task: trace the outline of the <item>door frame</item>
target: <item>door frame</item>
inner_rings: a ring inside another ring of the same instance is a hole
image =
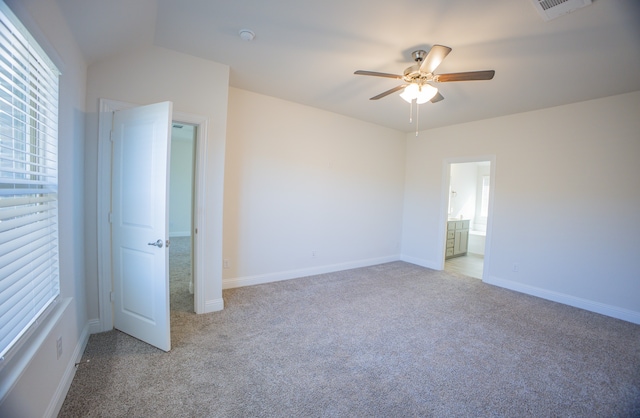
[[[109,213],[111,209],[111,182],[112,148],[110,137],[113,112],[137,106],[136,104],[106,99],[99,99],[98,127],[97,208],[97,244],[99,323],[99,332],[110,331],[114,326],[112,294],[113,289],[112,274],[111,234],[110,230]],[[208,119],[203,116],[173,111],[172,121],[196,126],[195,148],[193,212],[192,219],[193,249],[194,261],[192,266],[194,286],[194,309],[196,313],[205,313],[204,268],[204,216],[205,178],[207,135]]]
[[[491,257],[491,242],[493,219],[493,205],[495,189],[496,155],[485,155],[480,156],[459,157],[447,158],[443,160],[442,177],[440,220],[437,238],[440,244],[439,265],[439,270],[444,270],[445,263],[446,241],[446,227],[448,218],[449,192],[451,177],[451,165],[453,164],[490,161],[490,184],[487,223],[485,242],[485,250],[483,266],[482,281],[488,275]]]

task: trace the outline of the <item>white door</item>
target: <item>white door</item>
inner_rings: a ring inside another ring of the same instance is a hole
[[[168,161],[172,115],[172,103],[165,102],[114,112],[112,139],[113,143],[112,191],[112,262],[114,302],[114,327],[165,351],[170,351],[170,325],[168,251]]]

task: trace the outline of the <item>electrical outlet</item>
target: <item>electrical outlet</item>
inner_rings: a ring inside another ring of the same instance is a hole
[[[311,257],[314,258],[315,258],[317,254],[315,250],[314,249],[311,253]]]
[[[229,269],[230,267],[229,261],[228,259],[224,259],[223,262],[223,268],[225,269]]]
[[[513,272],[518,272],[519,270],[519,268],[518,264],[513,264],[512,269]]]
[[[63,337],[59,336],[56,341],[57,357],[59,360],[62,355],[63,350],[62,345],[62,338]]]

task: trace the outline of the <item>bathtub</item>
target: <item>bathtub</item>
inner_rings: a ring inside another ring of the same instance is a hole
[[[484,255],[485,251],[485,245],[486,231],[470,230],[468,240],[468,252],[473,254]]]

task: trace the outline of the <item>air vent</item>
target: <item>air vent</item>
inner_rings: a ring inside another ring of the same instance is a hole
[[[591,4],[593,0],[531,0],[531,1],[538,12],[545,21],[551,20],[573,11]]]

